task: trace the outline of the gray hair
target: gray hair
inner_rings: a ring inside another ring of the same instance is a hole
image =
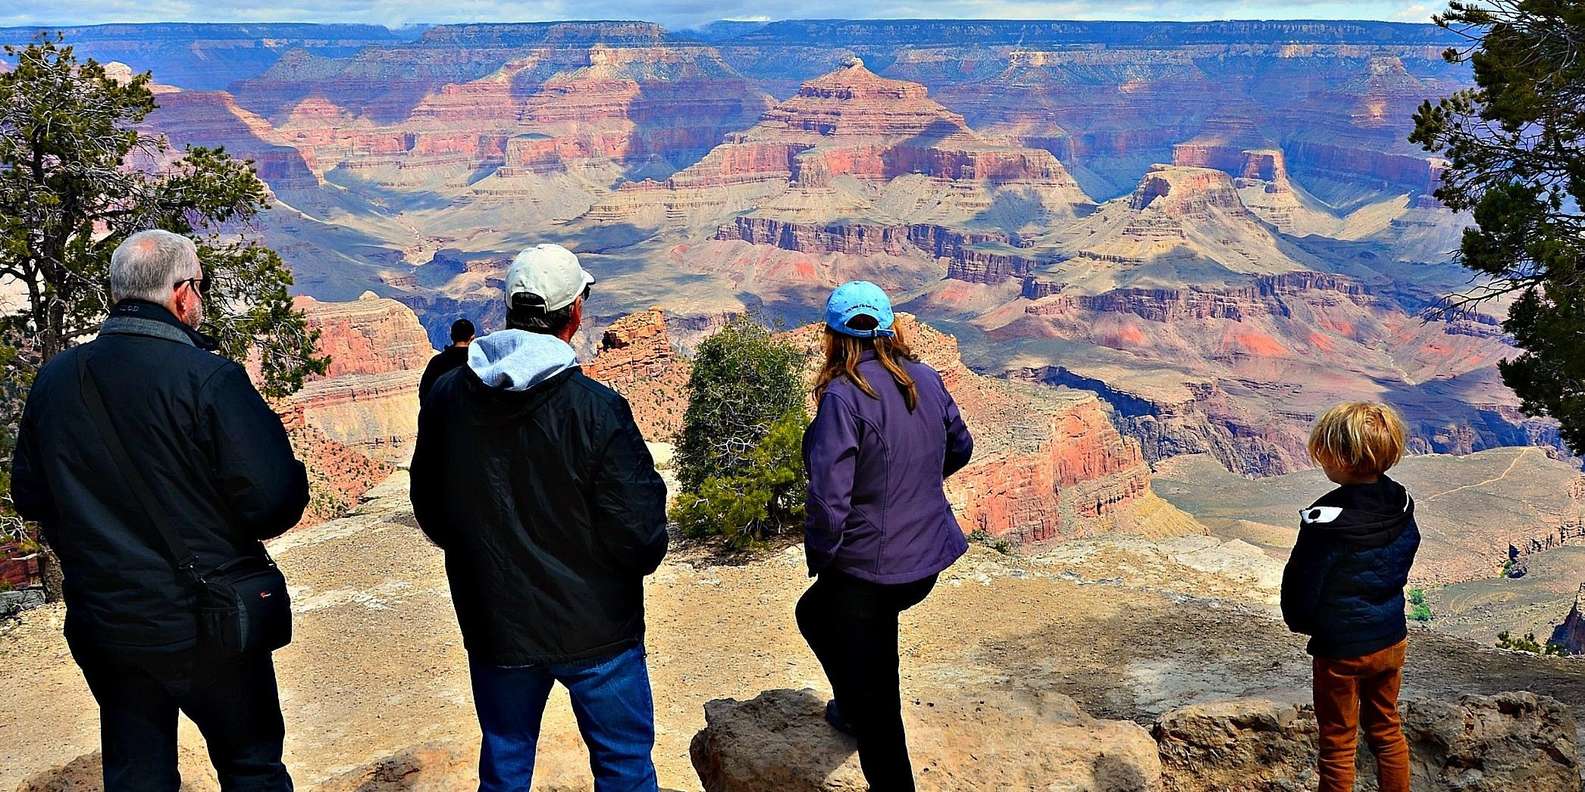
[[[112,300],[117,302],[127,299],[140,299],[163,304],[170,298],[172,288],[181,280],[197,277],[201,271],[195,244],[189,238],[163,230],[147,230],[133,234],[121,243],[112,254],[109,274]]]

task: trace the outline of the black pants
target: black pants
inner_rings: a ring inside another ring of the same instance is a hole
[[[180,786],[177,749],[178,711],[187,714],[203,735],[223,791],[290,792],[294,787],[282,760],[284,728],[272,658],[268,653],[221,665],[196,665],[192,652],[141,654],[82,651],[74,653],[99,707],[105,792],[176,792]]]
[[[856,734],[861,765],[874,792],[910,792],[915,788],[902,717],[899,670],[899,614],[922,601],[936,585],[936,575],[908,584],[884,585],[865,582],[835,571],[824,572],[799,601],[796,611],[799,628],[820,661],[830,681],[839,709]]]

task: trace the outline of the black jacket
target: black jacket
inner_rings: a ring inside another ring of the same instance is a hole
[[[667,549],[665,488],[623,397],[571,367],[554,372],[521,391],[487,385],[467,366],[441,377],[422,408],[411,472],[411,498],[420,528],[444,551],[454,604],[470,657],[487,664],[509,666],[563,662],[606,656],[643,641],[643,578],[657,568]]]
[[[434,384],[442,375],[467,363],[468,351],[466,347],[458,347],[453,345],[443,349],[428,362],[420,380],[418,394],[421,402],[426,399]]]
[[[1285,621],[1293,631],[1309,635],[1308,653],[1319,657],[1344,658],[1363,656],[1392,646],[1407,636],[1404,589],[1420,542],[1412,498],[1400,484],[1384,476],[1377,484],[1346,486],[1334,490],[1302,513],[1302,525],[1282,579],[1281,604]]]
[[[61,558],[67,608],[66,634],[74,646],[107,649],[180,648],[196,637],[191,584],[177,574],[165,546],[149,524],[86,409],[76,361],[83,355],[104,396],[106,410],[133,462],[138,465],[165,514],[155,516],[177,527],[205,570],[245,554],[264,552],[260,540],[281,534],[298,522],[309,498],[305,467],[295,459],[281,421],[258,394],[242,367],[207,350],[207,339],[189,330],[160,305],[130,300],[115,307],[96,340],[61,353],[41,369],[26,402],[13,463],[12,493],[20,514],[41,524],[45,538]]]

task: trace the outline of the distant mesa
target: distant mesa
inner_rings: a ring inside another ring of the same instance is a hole
[[[1048,152],[975,133],[962,117],[930,98],[924,84],[880,77],[852,57],[839,68],[804,82],[794,95],[765,111],[756,126],[731,134],[698,162],[664,180],[632,183],[594,205],[585,219],[594,223],[672,219],[687,224],[722,225],[740,211],[797,222],[827,222],[838,218],[881,217],[904,223],[925,221],[972,223],[991,214],[999,191],[1022,190],[1022,223],[1036,222],[1049,217],[1069,217],[1091,202],[1057,159]]]

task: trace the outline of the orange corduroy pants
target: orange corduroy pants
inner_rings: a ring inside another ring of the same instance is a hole
[[[1362,727],[1367,742],[1376,758],[1380,792],[1410,792],[1409,750],[1402,732],[1398,703],[1406,646],[1405,641],[1362,657],[1338,659],[1314,658],[1314,703],[1319,726],[1319,792],[1352,792],[1354,786],[1357,736]]]

